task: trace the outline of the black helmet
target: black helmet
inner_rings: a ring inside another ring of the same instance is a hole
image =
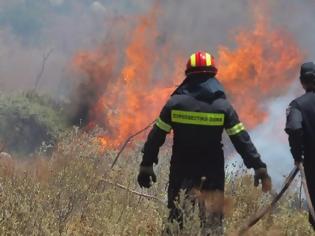
[[[308,63],[303,63],[301,67],[300,74],[300,79],[301,83],[311,83],[315,84],[315,64],[312,62],[306,62]]]

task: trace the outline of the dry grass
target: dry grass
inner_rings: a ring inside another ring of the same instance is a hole
[[[104,178],[112,183],[119,183],[131,189],[153,195],[166,202],[166,186],[168,174],[168,159],[169,151],[164,149],[161,154],[161,163],[157,169],[158,183],[148,190],[142,190],[137,186],[136,177],[141,156],[140,151],[141,145],[135,145],[132,149],[124,153],[114,170],[109,170],[115,154],[115,150],[100,154],[97,140],[91,135],[79,132],[69,132],[61,140],[50,158],[41,156],[27,162],[9,160],[0,160],[0,229],[1,235],[160,235],[165,226],[168,213],[166,206],[160,202],[135,195],[101,180]],[[252,176],[239,177],[237,173],[236,176],[227,176],[226,193],[224,204],[226,235],[234,235],[244,221],[260,207],[269,202],[270,196],[253,187]],[[291,208],[296,200],[295,194],[287,194],[273,214],[267,216],[252,229],[248,235],[311,235],[312,233],[307,221],[306,211]],[[176,233],[177,225],[172,225],[175,235],[202,235],[199,226],[198,210],[191,206],[189,214],[185,215],[185,227],[181,233]],[[201,197],[207,198],[206,194]]]

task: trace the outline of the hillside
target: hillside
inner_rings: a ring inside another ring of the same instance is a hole
[[[110,166],[117,151],[113,150],[100,151],[99,141],[94,134],[89,134],[76,130],[67,132],[61,137],[50,158],[40,155],[28,161],[21,161],[14,159],[1,159],[0,172],[1,191],[0,198],[0,226],[2,235],[159,235],[167,223],[166,193],[165,189],[168,175],[168,167],[169,151],[164,148],[161,154],[161,164],[157,167],[158,181],[149,191],[139,189],[136,182],[136,176],[140,159],[141,144],[135,145],[123,154],[114,169],[110,171]],[[225,221],[226,235],[234,235],[242,223],[260,207],[270,202],[270,196],[253,187],[252,178],[239,170],[236,165],[234,174],[227,176],[225,203]],[[282,199],[280,206],[267,216],[252,229],[249,235],[311,235],[311,230],[308,224],[306,212],[297,206],[298,197],[297,193],[291,192]],[[185,216],[188,221],[182,235],[200,235],[199,228],[198,212],[193,210],[192,215]],[[137,195],[120,187],[121,185],[141,193],[150,195],[162,200],[162,202]],[[174,235],[178,235],[176,231],[177,226],[173,224]]]

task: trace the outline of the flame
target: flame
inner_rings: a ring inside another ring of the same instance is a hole
[[[89,127],[93,127],[94,124],[100,124],[106,129],[107,133],[100,137],[100,144],[108,146],[118,146],[129,135],[134,132],[141,129],[147,124],[153,121],[156,117],[163,104],[167,99],[174,87],[170,81],[159,80],[154,77],[156,68],[155,64],[165,64],[158,61],[163,59],[155,57],[156,43],[160,36],[156,28],[158,8],[154,8],[148,15],[140,18],[137,26],[131,34],[130,41],[123,54],[124,58],[124,64],[119,66],[118,73],[115,73],[114,65],[120,64],[117,60],[118,54],[112,49],[113,45],[104,45],[110,47],[110,49],[104,50],[98,50],[91,52],[81,52],[76,55],[73,62],[74,66],[87,75],[88,79],[84,89],[90,91],[85,93],[92,94],[95,101],[89,115],[90,119]]]
[[[300,63],[303,59],[300,49],[287,32],[279,31],[272,31],[267,28],[268,24],[264,18],[259,17],[254,31],[240,31],[236,38],[237,47],[234,51],[222,45],[219,49],[219,63],[220,68],[218,77],[222,82],[227,90],[232,102],[236,107],[241,118],[250,129],[254,127],[265,119],[267,115],[262,106],[264,101],[269,98],[277,96],[287,90],[296,74]]]
[[[107,131],[100,139],[101,144],[107,147],[115,147],[119,145],[130,135],[140,130],[156,118],[167,99],[178,83],[183,79],[185,60],[181,53],[172,53],[172,42],[161,43],[161,35],[157,28],[157,22],[159,14],[158,7],[154,7],[147,15],[140,17],[137,26],[130,32],[130,36],[125,49],[119,50],[122,46],[112,41],[93,51],[79,52],[73,60],[74,67],[87,76],[87,81],[84,87],[86,99],[90,99],[91,108],[89,112],[90,126],[98,123]],[[261,107],[264,101],[274,96],[278,96],[287,89],[295,75],[298,66],[303,57],[297,45],[288,33],[281,31],[271,30],[263,17],[258,17],[255,31],[240,30],[235,39],[237,47],[233,50],[221,45],[218,50],[218,63],[219,71],[218,78],[224,85],[230,99],[235,106],[242,120],[249,128],[253,128],[265,118],[266,114]],[[156,78],[157,74],[163,78]]]

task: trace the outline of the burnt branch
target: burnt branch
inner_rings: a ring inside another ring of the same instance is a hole
[[[45,71],[46,63],[49,58],[53,52],[53,49],[50,49],[49,51],[43,54],[42,62],[40,71],[39,72],[36,77],[36,80],[34,90],[35,92],[38,89],[39,85]]]

